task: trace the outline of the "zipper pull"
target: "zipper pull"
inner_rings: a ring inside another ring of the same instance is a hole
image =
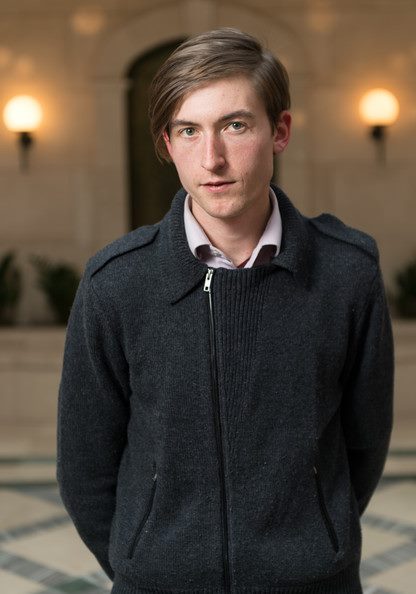
[[[210,268],[209,268],[206,274],[204,288],[204,292],[210,292],[211,288],[211,282],[214,270]]]

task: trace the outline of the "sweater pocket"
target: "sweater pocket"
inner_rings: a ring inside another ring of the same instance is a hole
[[[157,471],[153,477],[153,481],[151,493],[149,497],[148,503],[144,514],[142,518],[138,527],[135,532],[134,537],[130,546],[127,557],[128,559],[132,559],[136,548],[143,530],[151,511],[153,504],[157,481]]]
[[[316,466],[313,467],[315,479],[317,495],[322,518],[326,527],[326,529],[335,553],[338,553],[339,549],[339,544],[337,535],[326,505],[323,490],[321,484],[320,478]]]

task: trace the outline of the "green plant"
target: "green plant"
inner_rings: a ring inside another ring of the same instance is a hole
[[[0,324],[4,325],[13,323],[17,304],[20,298],[21,292],[21,272],[13,262],[14,258],[14,253],[10,251],[4,255],[0,261]]]
[[[397,287],[397,291],[394,300],[398,314],[403,317],[416,317],[416,259],[414,259],[397,272],[395,278]]]
[[[55,315],[57,322],[63,324],[67,323],[72,304],[80,281],[80,277],[75,267],[65,263],[53,263],[44,257],[32,256],[31,261],[37,271],[37,285],[44,293]]]

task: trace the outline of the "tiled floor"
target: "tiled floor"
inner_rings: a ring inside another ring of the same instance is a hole
[[[24,441],[15,433],[9,443],[4,437],[8,432],[1,432],[0,459],[0,594],[109,594],[111,584],[77,534],[62,505],[55,482],[55,459],[51,437],[35,436],[37,450],[25,434]],[[416,594],[416,424],[408,422],[407,429],[394,434],[390,453],[383,478],[362,520],[363,536],[363,557],[361,572],[366,594]]]

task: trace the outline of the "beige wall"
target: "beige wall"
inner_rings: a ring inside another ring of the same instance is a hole
[[[0,109],[15,94],[30,93],[42,102],[45,114],[27,174],[19,173],[14,136],[0,123],[0,253],[10,248],[16,249],[25,272],[25,290],[20,312],[21,322],[48,320],[49,314],[41,294],[33,286],[33,275],[26,258],[30,252],[68,259],[81,265],[95,250],[127,230],[126,144],[124,122],[124,73],[132,61],[143,52],[170,39],[223,25],[236,26],[260,36],[285,62],[291,75],[295,126],[293,137],[282,164],[282,185],[302,211],[312,216],[326,210],[374,235],[379,244],[386,283],[391,286],[395,269],[416,253],[416,175],[414,167],[416,115],[416,39],[414,35],[416,3],[403,0],[318,1],[306,0],[247,0],[240,2],[182,1],[100,0],[90,17],[82,19],[82,2],[58,0],[2,0],[0,7]],[[401,118],[389,132],[386,166],[377,165],[373,147],[358,116],[357,105],[362,92],[374,86],[385,86],[396,94],[401,104]],[[79,27],[95,27],[96,31],[87,35]]]

